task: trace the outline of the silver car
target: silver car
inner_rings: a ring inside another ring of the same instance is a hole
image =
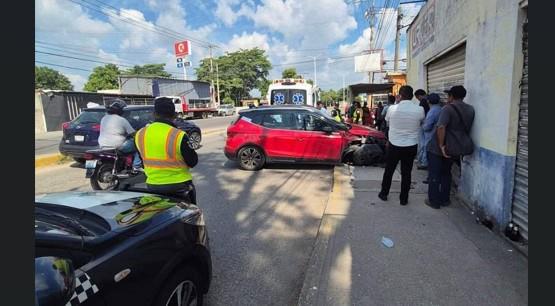
[[[220,107],[218,109],[218,116],[227,116],[234,115],[235,113],[235,107],[232,105],[220,105]]]

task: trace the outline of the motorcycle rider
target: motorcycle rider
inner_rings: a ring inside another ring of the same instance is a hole
[[[115,99],[106,109],[107,113],[101,120],[100,125],[100,133],[98,141],[100,147],[113,147],[125,154],[129,154],[134,153],[133,164],[133,171],[139,171],[141,167],[141,158],[135,147],[132,135],[136,132],[135,131],[126,118],[122,117],[124,108],[128,105],[123,100],[119,99]]]
[[[178,197],[196,204],[196,191],[192,181],[192,176],[189,169],[195,166],[198,162],[198,158],[197,154],[188,144],[189,139],[185,132],[177,128],[173,121],[176,117],[175,106],[171,98],[159,97],[154,101],[154,109],[155,121],[139,130],[135,136],[136,145],[143,159],[145,173],[147,178],[146,183],[149,190],[154,193]]]

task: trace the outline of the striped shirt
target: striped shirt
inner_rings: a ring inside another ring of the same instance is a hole
[[[389,123],[389,128],[388,137],[390,142],[395,146],[404,147],[412,146],[418,144],[421,124],[425,117],[424,109],[420,106],[408,100],[402,100],[398,104],[390,106],[386,114],[385,120]]]

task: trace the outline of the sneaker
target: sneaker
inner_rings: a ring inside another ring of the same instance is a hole
[[[140,167],[141,168],[133,168],[132,171],[133,174],[137,174],[145,171],[144,170],[144,169]]]
[[[400,200],[400,205],[405,206],[408,204],[408,201],[406,201]]]
[[[434,209],[440,209],[440,206],[431,205],[433,204],[428,200],[430,199],[425,199],[425,204],[430,207]]]
[[[424,184],[429,184],[428,180],[427,179],[421,182]]]
[[[379,193],[378,196],[382,201],[387,201],[387,195],[385,195],[381,193]]]
[[[417,166],[417,169],[420,170],[426,170],[429,168],[426,166]]]

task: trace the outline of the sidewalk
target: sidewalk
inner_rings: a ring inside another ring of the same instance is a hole
[[[424,204],[427,186],[421,183],[426,175],[425,171],[413,170],[413,185],[407,206],[399,206],[400,175],[396,172],[388,201],[384,202],[378,198],[383,168],[337,166],[334,171],[334,187],[327,206],[308,267],[298,305],[528,305],[528,272],[527,259],[500,237],[475,222],[470,212],[455,201],[450,207],[434,210]],[[383,236],[389,238],[395,243],[391,249],[381,243]]]

